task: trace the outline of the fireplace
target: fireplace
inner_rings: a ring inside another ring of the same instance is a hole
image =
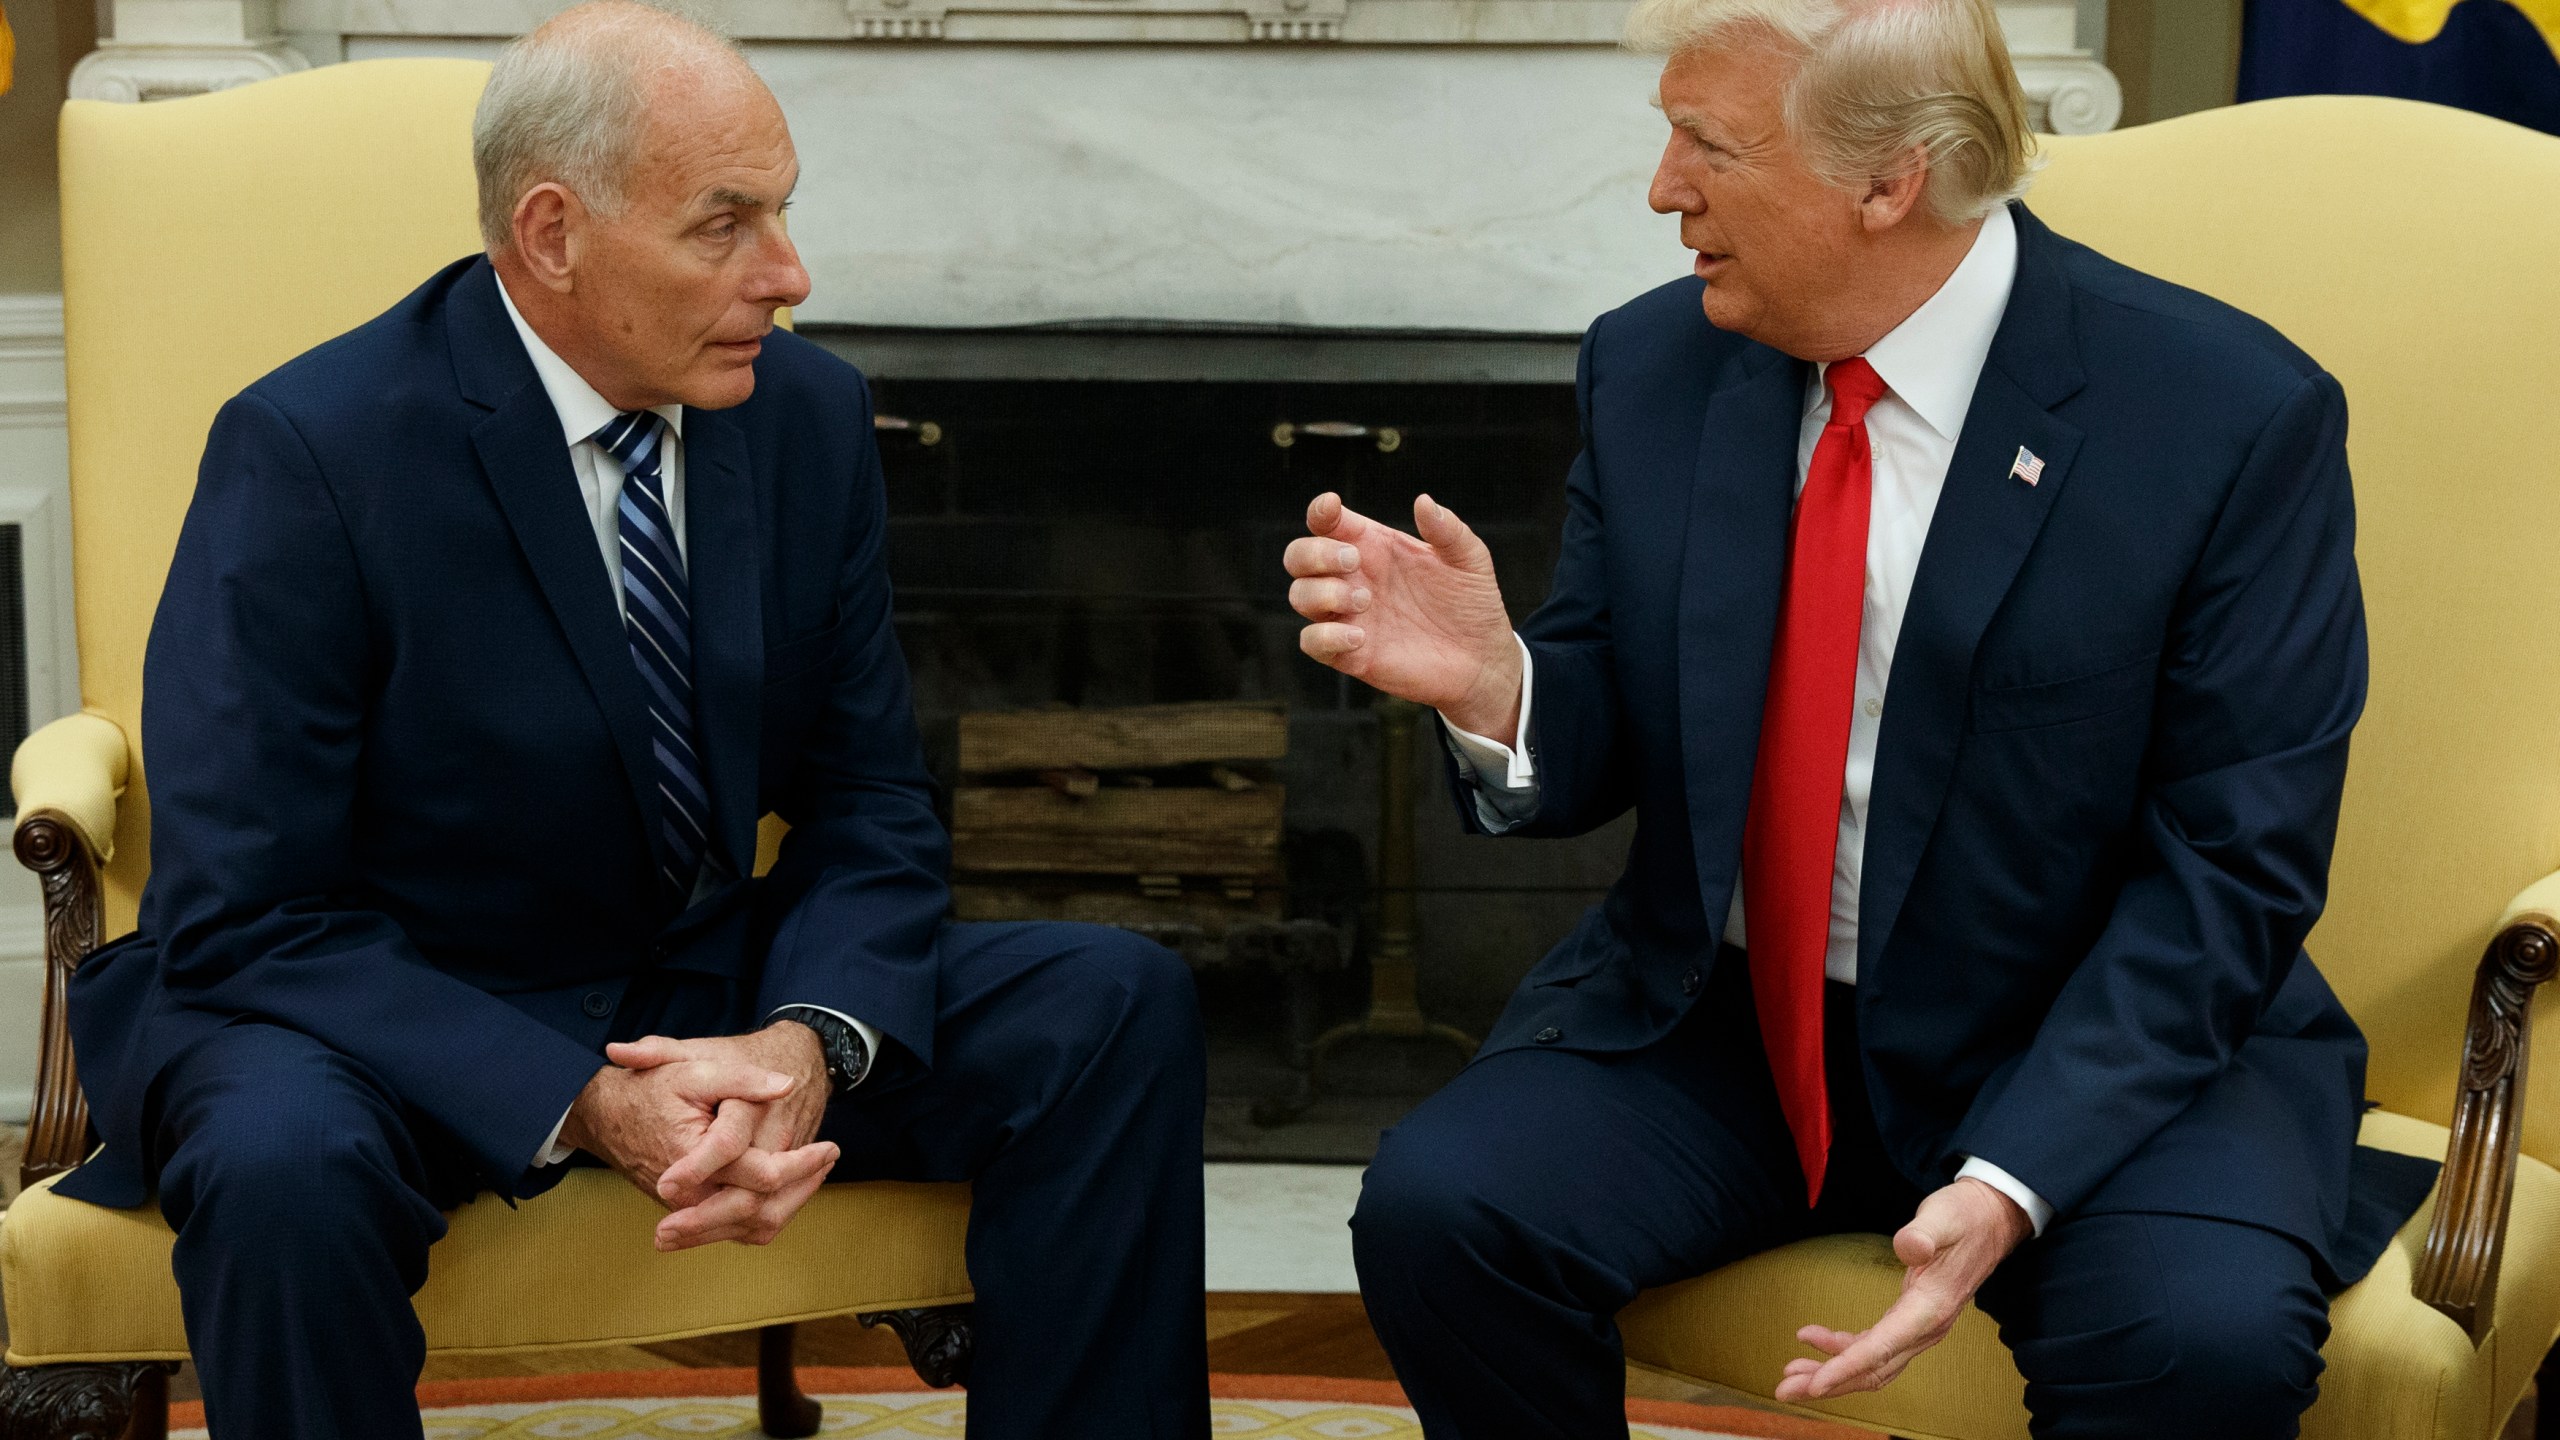
[[[874,372],[890,510],[889,567],[929,759],[940,781],[986,793],[959,753],[963,716],[1047,706],[1109,707],[1255,701],[1286,709],[1286,754],[1268,762],[1284,803],[1285,916],[1339,926],[1348,959],[1294,995],[1284,966],[1227,962],[1198,969],[1212,1041],[1212,1152],[1231,1157],[1365,1158],[1381,1127],[1455,1070],[1457,1050],[1429,1043],[1342,1044],[1327,1055],[1325,1092],[1306,1105],[1274,1107],[1304,1084],[1284,1042],[1358,1017],[1367,1006],[1380,926],[1381,707],[1375,694],[1300,655],[1280,557],[1313,495],[1332,488],[1365,512],[1409,521],[1412,497],[1426,491],[1468,516],[1492,549],[1515,615],[1534,609],[1549,582],[1562,515],[1562,481],[1577,442],[1568,346],[1445,342],[1393,361],[1414,377],[1390,382],[1236,377],[1381,368],[1378,339],[1130,333],[1039,338],[886,334],[820,326],[812,335]],[[1624,851],[1623,835],[1529,847],[1458,836],[1429,726],[1407,724],[1414,959],[1423,1009],[1436,1019],[1481,1035],[1522,973],[1598,894]],[[1057,374],[1086,366],[1194,379],[941,378],[952,368]]]

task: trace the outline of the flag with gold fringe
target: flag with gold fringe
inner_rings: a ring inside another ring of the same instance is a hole
[[[2560,135],[2560,0],[2247,0],[2238,96],[2242,100],[2301,94],[2346,93],[2390,95],[2470,109]]]
[[[13,82],[15,45],[14,36],[8,22],[5,6],[0,6],[0,96],[8,93]]]

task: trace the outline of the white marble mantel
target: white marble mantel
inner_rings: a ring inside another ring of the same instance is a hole
[[[1614,45],[1629,0],[730,0],[714,12],[740,38],[786,108],[805,170],[793,224],[817,286],[802,320],[888,327],[981,327],[1120,322],[1575,335],[1599,312],[1686,269],[1673,225],[1643,203],[1663,124],[1646,102],[1656,63]],[[556,0],[115,0],[117,35],[74,74],[74,92],[132,100],[172,91],[171,49],[197,44],[212,88],[309,63],[421,54],[486,56],[556,7]],[[2121,104],[2113,76],[2074,43],[2074,0],[2004,0],[2000,16],[2041,125],[2072,132],[2112,127]],[[154,65],[149,84],[130,78],[140,59]]]

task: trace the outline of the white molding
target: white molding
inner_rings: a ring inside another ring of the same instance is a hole
[[[2123,96],[2118,80],[2107,67],[2089,56],[2021,56],[2014,62],[2030,104],[2031,123],[2038,130],[2064,135],[2097,134],[2114,128],[2122,116]]]
[[[0,295],[0,428],[61,428],[65,420],[65,396],[62,306],[59,295]]]
[[[309,68],[309,62],[300,51],[279,40],[232,43],[176,44],[106,40],[74,67],[68,86],[70,98],[132,103],[217,91]]]
[[[843,42],[855,44],[979,43],[1222,44],[1309,42],[1346,45],[1615,46],[1632,0],[757,0],[723,8],[725,25],[738,40]],[[297,37],[327,37],[337,44],[415,39],[480,40],[519,35],[558,9],[558,0],[276,0],[277,27]],[[2014,57],[2094,61],[2078,43],[2080,5],[2074,0],[1998,0],[1999,19]],[[118,0],[121,6],[158,0]]]

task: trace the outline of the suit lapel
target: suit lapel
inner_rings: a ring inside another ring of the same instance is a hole
[[[466,398],[491,412],[473,428],[472,440],[506,520],[606,722],[622,762],[635,816],[657,860],[666,859],[656,800],[657,765],[650,747],[648,704],[591,520],[582,500],[559,419],[498,299],[496,278],[485,262],[458,284],[451,304],[451,343],[458,381]]]
[[[1892,931],[1943,802],[1968,721],[1974,656],[2069,477],[2083,433],[2052,410],[2082,386],[2069,287],[2053,253],[2056,239],[2021,206],[2012,206],[2019,233],[2018,273],[1965,421],[1927,536],[1895,648],[1865,830],[1859,925],[1859,974],[1869,976]],[[2011,474],[2021,447],[2045,462],[2034,485]]]
[[[1680,733],[1702,906],[1710,929],[1721,929],[1735,881],[1785,566],[1806,367],[1756,344],[1729,362],[1707,404],[1694,475],[1683,564],[1678,627]]]
[[[761,588],[755,510],[743,435],[726,412],[687,410],[684,444],[687,571],[693,607],[696,721],[713,807],[714,840],[733,869],[742,875],[755,856],[762,679]]]

